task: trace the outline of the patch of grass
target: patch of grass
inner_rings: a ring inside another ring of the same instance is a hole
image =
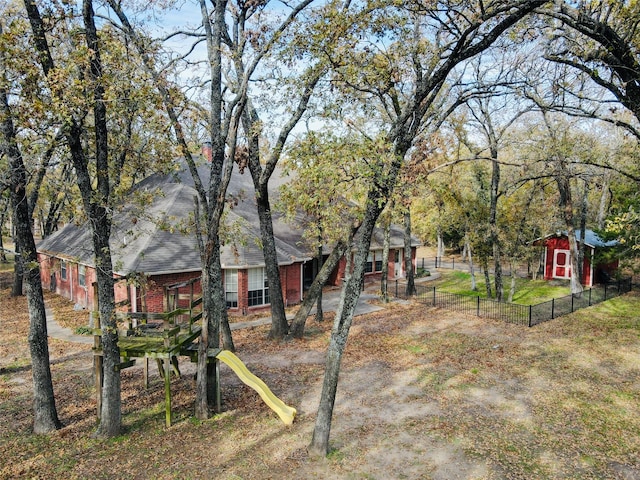
[[[340,463],[344,461],[346,457],[346,454],[341,450],[336,448],[332,448],[327,455],[327,459],[331,461],[336,463]]]
[[[93,333],[93,329],[87,326],[79,326],[74,329],[74,333],[78,335],[92,335]]]
[[[568,282],[556,282],[552,283],[544,280],[534,280],[523,278],[516,278],[516,288],[512,302],[527,305],[540,303],[570,294],[570,290]],[[451,293],[472,296],[487,297],[486,286],[484,275],[476,274],[476,290],[471,290],[471,274],[467,272],[457,271],[443,271],[440,278],[429,285],[435,286],[439,290]],[[511,277],[503,277],[503,285],[505,296],[507,296],[509,291],[511,281]],[[489,277],[493,283],[493,276]],[[494,295],[493,286],[492,284],[492,291]]]

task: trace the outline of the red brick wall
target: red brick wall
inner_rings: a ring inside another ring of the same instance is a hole
[[[85,267],[85,286],[79,286],[78,264],[66,261],[67,272],[66,279],[62,279],[61,270],[62,260],[43,254],[38,254],[38,258],[40,265],[42,286],[48,290],[54,290],[55,293],[68,299],[75,304],[87,309],[94,309],[94,291],[93,284],[96,280],[96,274],[94,269],[90,267]],[[55,288],[53,288],[52,282],[55,282]]]
[[[301,289],[302,267],[302,263],[296,263],[296,264],[285,266],[280,268],[280,272],[282,287],[283,297],[285,301],[285,306],[297,305],[301,302],[302,294]]]
[[[172,274],[154,276],[149,278],[147,283],[146,294],[144,300],[146,304],[146,311],[151,312],[161,312],[165,311],[165,287],[176,284],[186,282],[201,276],[200,272],[185,272]],[[142,292],[141,287],[137,287],[137,311],[143,311]],[[194,295],[197,297],[201,295],[201,286],[200,282],[194,282]],[[190,287],[184,287],[178,290],[180,294],[187,294],[191,291]],[[181,307],[187,307],[188,300],[182,300],[178,306]]]
[[[249,309],[248,304],[248,270],[238,270],[238,309],[230,309],[231,313],[246,315]]]

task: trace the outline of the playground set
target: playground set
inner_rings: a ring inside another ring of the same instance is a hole
[[[191,362],[198,362],[198,347],[196,340],[200,337],[202,314],[202,297],[197,295],[194,286],[198,279],[165,287],[165,313],[139,312],[116,312],[116,318],[118,325],[118,342],[121,360],[115,368],[120,371],[136,364],[136,359],[143,359],[143,381],[146,389],[149,385],[149,360],[155,358],[160,376],[164,379],[165,393],[165,418],[167,427],[171,426],[172,419],[171,404],[171,375],[180,376],[178,357],[182,356],[189,357]],[[220,411],[220,403],[219,360],[227,364],[243,383],[254,389],[265,403],[275,412],[286,425],[292,424],[297,410],[287,405],[271,391],[262,380],[250,372],[244,363],[232,352],[220,349],[208,349],[207,354],[208,360],[215,363],[217,407]],[[98,416],[101,409],[103,368],[103,353],[101,343],[102,329],[93,327],[94,343],[94,365]],[[91,324],[95,324],[98,317],[97,311],[91,313]]]

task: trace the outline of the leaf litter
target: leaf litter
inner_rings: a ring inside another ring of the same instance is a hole
[[[0,452],[0,478],[176,478],[267,479],[277,478],[544,479],[640,479],[640,327],[628,312],[637,311],[640,301],[637,292],[530,329],[412,304],[389,303],[380,311],[355,318],[343,360],[331,434],[331,453],[321,460],[307,455],[321,388],[325,354],[332,323],[332,313],[321,324],[309,317],[305,339],[282,342],[267,341],[268,326],[234,331],[237,355],[287,403],[299,409],[293,426],[285,427],[252,390],[240,382],[226,366],[221,368],[223,411],[202,422],[192,418],[195,390],[192,365],[181,359],[182,377],[172,379],[174,426],[164,427],[164,386],[153,366],[149,390],[143,388],[140,364],[122,372],[123,435],[111,440],[93,439],[96,423],[91,348],[55,340],[49,341],[57,409],[65,428],[45,437],[31,434],[31,373],[27,340],[28,320],[25,298],[10,298],[8,289],[0,294]],[[87,312],[77,311],[65,300],[47,293],[47,302],[59,322],[72,329],[87,324]]]

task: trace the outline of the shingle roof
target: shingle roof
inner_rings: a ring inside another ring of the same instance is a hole
[[[600,238],[598,234],[592,230],[586,229],[585,232],[585,245],[593,247],[609,247],[614,246],[620,243],[616,240],[605,241]],[[581,230],[576,230],[576,240],[581,242]]]
[[[601,238],[597,233],[589,229],[585,229],[585,245],[596,248],[610,247],[618,245],[620,243],[616,240],[612,240],[606,241]],[[567,236],[567,231],[559,231],[557,232],[535,240],[531,243],[537,244],[536,243],[549,238],[556,237]],[[576,239],[579,243],[581,240],[581,230],[577,229],[575,232]]]
[[[127,204],[115,212],[110,242],[112,251],[114,272],[121,275],[137,272],[153,275],[201,270],[201,263],[193,221],[196,193],[191,175],[184,161],[177,161],[175,171],[168,174],[154,174],[137,183],[129,194]],[[264,266],[264,261],[258,215],[255,203],[255,192],[249,171],[242,174],[235,170],[228,188],[228,196],[233,196],[234,200],[225,210],[226,240],[221,252],[222,268],[243,268]],[[94,265],[90,225],[81,225],[69,224],[45,239],[38,245],[38,251],[88,265]],[[304,243],[302,225],[295,225],[285,222],[282,215],[274,211],[272,216],[278,263],[282,265],[308,260],[315,255]],[[276,169],[270,181],[270,192],[272,203],[277,195],[277,187],[288,180]],[[403,246],[403,230],[394,226],[392,230],[392,246]],[[208,185],[209,164],[203,163],[197,167],[204,185]],[[371,249],[381,249],[383,238],[381,230],[374,232]],[[414,239],[413,245],[420,244]]]

